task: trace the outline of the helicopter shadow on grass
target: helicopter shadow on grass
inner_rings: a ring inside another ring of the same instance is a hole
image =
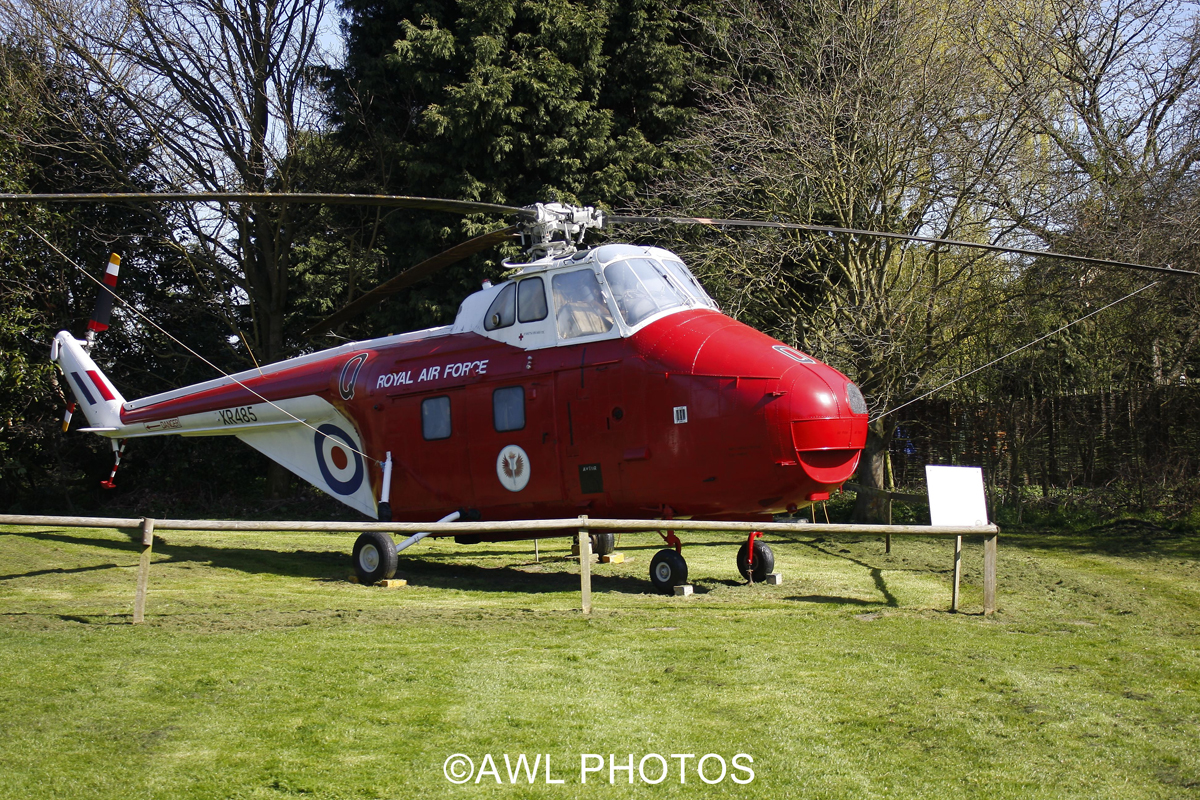
[[[647,534],[653,532],[639,532],[639,538],[635,541],[618,541],[615,549],[619,551],[647,551],[656,552],[663,549],[673,549],[666,542],[659,539],[651,539]],[[475,557],[494,556],[498,557],[533,556],[535,550],[531,540],[520,539],[511,542],[529,542],[529,548],[527,552],[509,550],[489,550],[477,549],[484,545],[461,545],[464,557]],[[716,547],[739,547],[746,539],[734,537],[727,540],[713,541],[696,541],[687,539],[687,532],[682,532],[681,537],[685,551],[689,549]],[[571,535],[570,536],[544,537],[536,540],[543,543],[552,541],[556,544],[541,546],[542,559],[561,557],[569,550],[569,545],[565,548],[562,543],[571,541]],[[622,536],[631,536],[626,533]]]
[[[529,562],[488,566],[416,556],[411,558],[401,558],[397,574],[413,583],[431,588],[473,591],[533,593],[577,592],[581,589],[579,572],[552,570],[536,571],[520,568],[534,566]],[[644,594],[650,591],[649,580],[601,573],[594,564],[591,579],[592,593],[611,593]],[[561,558],[546,558],[547,563],[562,562]],[[514,553],[498,553],[509,556]]]
[[[343,581],[351,574],[350,553],[352,542],[348,539],[345,551],[282,551],[255,548],[172,544],[169,539],[156,534],[154,546],[155,565],[192,563],[253,574],[271,574],[329,582]],[[537,572],[526,571],[513,564],[493,567],[442,561],[437,557],[419,557],[401,559],[400,569],[415,582],[438,588],[527,593],[578,591],[580,583],[578,572],[545,571]],[[76,568],[52,568],[0,576],[0,580],[136,566],[141,551],[140,532],[132,529],[120,529],[130,537],[129,541],[90,538],[47,530],[5,534],[54,543],[80,545],[130,554],[128,564],[107,564]],[[592,592],[646,593],[649,589],[648,581],[620,576],[610,576],[592,571]],[[500,551],[497,555],[522,557],[526,554]]]
[[[291,577],[326,578],[333,572],[346,573],[349,549],[344,553],[321,551],[280,551],[265,549],[172,544],[169,539],[156,534],[153,549],[155,565],[194,563],[255,574],[264,573],[277,574]],[[50,542],[78,545],[130,553],[132,562],[123,565],[117,564],[71,569],[48,569],[25,573],[0,576],[0,580],[62,572],[75,572],[106,568],[136,566],[141,551],[140,532],[132,529],[119,529],[131,537],[128,542],[108,539],[95,539],[47,530],[5,534]]]

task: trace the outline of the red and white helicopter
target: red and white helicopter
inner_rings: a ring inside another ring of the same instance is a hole
[[[105,329],[113,295],[103,291],[85,340],[61,331],[50,352],[89,423],[83,430],[110,438],[119,464],[119,442],[150,436],[235,436],[333,497],[377,520],[420,521],[468,516],[491,520],[565,517],[764,520],[827,498],[855,472],[867,433],[867,404],[852,380],[829,366],[723,314],[678,256],[664,249],[622,243],[579,249],[585,230],[610,223],[659,221],[762,226],[881,235],[820,226],[685,218],[606,217],[599,210],[551,204],[518,208],[416,198],[391,198],[413,207],[516,213],[518,225],[474,239],[401,274],[313,328],[324,330],[379,299],[461,258],[519,234],[529,247],[526,263],[510,264],[513,277],[466,297],[452,325],[360,341],[144,398],[127,401],[88,355],[95,332]],[[355,543],[353,565],[365,584],[390,577],[396,569],[396,545],[386,533],[366,532]],[[651,562],[650,579],[660,592],[686,581],[687,566],[674,535]],[[738,569],[761,580],[774,564],[768,546],[757,540],[739,552]],[[456,537],[463,543],[530,538],[530,533]],[[104,284],[115,286],[119,258],[110,263]],[[597,551],[612,550],[612,534],[597,537]],[[209,195],[210,199],[253,199],[251,195]]]

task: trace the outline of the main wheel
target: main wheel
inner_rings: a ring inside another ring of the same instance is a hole
[[[616,538],[614,533],[596,533],[591,535],[591,544],[593,554],[599,556],[610,555],[615,549],[615,544]]]
[[[775,563],[773,552],[769,546],[760,539],[755,539],[754,544],[753,579],[755,583],[765,582],[767,575],[773,572]],[[736,557],[737,569],[744,579],[750,580],[751,570],[749,562],[749,547],[744,543],[739,550]]]
[[[682,556],[673,549],[663,549],[656,554],[650,563],[650,579],[655,589],[662,593],[671,594],[675,586],[687,583],[688,570],[686,562]]]
[[[356,541],[353,550],[353,564],[360,583],[370,585],[378,581],[393,578],[397,568],[397,555],[395,543],[387,533],[379,531],[369,531],[361,534]]]

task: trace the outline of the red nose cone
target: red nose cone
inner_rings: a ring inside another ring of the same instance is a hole
[[[861,413],[852,406],[852,397],[858,391],[844,375],[823,364],[802,365],[790,373],[792,404],[791,438],[798,462],[812,481],[828,488],[839,486],[856,471],[862,448],[866,441],[868,417],[863,404]]]
[[[804,475],[793,478],[799,501],[823,500],[830,489],[838,487],[854,473],[866,441],[868,416],[862,396],[845,375],[803,353],[723,315],[713,312],[698,312],[685,319],[675,316],[671,326],[649,326],[634,337],[645,355],[679,374],[722,376],[761,380],[768,396],[760,400],[780,448],[778,464],[801,468]],[[790,498],[769,498],[783,503]]]

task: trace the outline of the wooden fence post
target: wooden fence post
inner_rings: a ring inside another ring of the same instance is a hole
[[[890,496],[886,499],[887,507],[887,523],[890,527],[893,523],[892,512],[892,500]],[[890,533],[885,535],[885,554],[891,554],[891,537]]]
[[[592,551],[589,531],[581,528],[578,533],[579,554],[581,567],[581,587],[582,611],[585,615],[591,613],[591,572],[590,567]]]
[[[953,578],[951,612],[957,612],[959,609],[961,570],[962,546],[962,535],[955,536],[953,567]]]
[[[996,583],[997,561],[997,535],[993,533],[985,538],[984,545],[984,615],[992,615],[996,610]]]
[[[150,564],[152,554],[153,534],[155,521],[150,518],[143,518],[141,522],[142,548],[140,559],[134,610],[133,617],[133,623],[138,624],[143,622]]]

